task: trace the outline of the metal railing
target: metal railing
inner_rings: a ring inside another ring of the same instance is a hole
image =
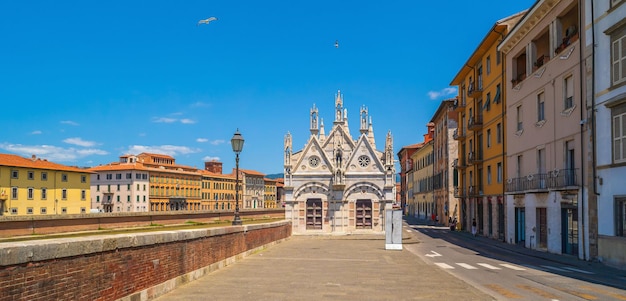
[[[577,169],[562,169],[560,170],[555,170],[550,172],[533,174],[524,177],[512,178],[507,180],[506,187],[506,192],[517,192],[530,191],[553,190],[579,186],[577,175]]]

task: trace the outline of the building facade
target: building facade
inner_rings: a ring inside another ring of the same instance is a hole
[[[258,171],[242,169],[240,167],[240,176],[239,178],[241,182],[243,190],[243,199],[242,206],[240,203],[241,208],[246,209],[251,209],[264,208],[265,190],[265,174],[258,172]],[[235,173],[235,170],[232,171]]]
[[[506,120],[506,213],[508,217],[506,224],[507,242],[521,244],[528,248],[555,253],[571,254],[583,259],[588,257],[588,231],[585,227],[586,214],[582,204],[584,166],[586,150],[582,141],[584,105],[582,94],[581,44],[579,40],[580,8],[576,0],[550,1],[540,0],[534,4],[500,44],[498,48],[506,57],[506,109],[508,116]]]
[[[448,226],[450,221],[455,220],[460,222],[461,214],[459,199],[454,196],[455,178],[458,182],[458,174],[456,169],[453,164],[458,156],[458,142],[454,140],[453,135],[458,126],[457,120],[459,115],[454,111],[455,98],[442,101],[431,120],[433,127],[433,192],[434,200],[438,208],[443,208],[439,213],[443,218],[439,221]]]
[[[432,137],[434,129],[434,124],[430,123],[427,126],[427,134],[424,134],[424,141],[418,144],[416,151],[410,156],[412,168],[408,173],[409,181],[409,197],[407,200],[408,211],[411,215],[421,219],[431,219],[434,215],[437,222],[437,217],[441,217],[438,212],[440,211],[434,198],[433,189],[434,172],[433,172],[434,150],[434,145]]]
[[[264,178],[265,183],[264,184],[265,187],[264,192],[264,208],[277,208],[277,180],[275,179]]]
[[[408,208],[407,204],[412,197],[412,187],[408,187],[412,185],[412,181],[409,175],[413,170],[413,163],[411,157],[415,152],[421,144],[418,143],[402,147],[397,153],[400,170],[399,174],[399,178],[400,182],[397,183],[400,189],[397,192],[400,198],[400,204],[404,211],[404,214],[411,214]]]
[[[100,212],[148,212],[150,209],[149,175],[147,170],[142,163],[137,162],[137,157],[130,155],[120,156],[119,162],[115,162],[90,168],[91,173],[91,208]]]
[[[235,209],[235,174],[222,174],[222,163],[217,161],[211,161],[209,162],[205,162],[205,169],[200,171],[202,175],[202,183],[201,210],[231,211]],[[243,190],[239,190],[239,201],[243,200],[242,196]]]
[[[587,107],[594,108],[588,112],[592,147],[589,149],[590,167],[588,173],[588,194],[589,226],[597,231],[597,235],[590,234],[589,240],[591,257],[616,267],[626,268],[626,185],[623,185],[626,178],[626,24],[623,19],[626,14],[626,1],[621,0],[605,1],[592,1],[586,0],[585,5],[586,16],[585,23],[585,60],[587,80]]]
[[[459,172],[459,185],[456,190],[461,202],[461,228],[470,229],[472,223],[476,221],[478,234],[502,240],[505,240],[504,173],[506,164],[504,134],[506,127],[505,120],[504,81],[506,66],[502,56],[497,47],[507,33],[522,17],[524,13],[519,13],[496,22],[454,78],[450,85],[458,86],[459,93],[456,108],[459,113],[459,126],[455,138],[459,142],[457,168]]]
[[[372,124],[366,107],[361,107],[360,118],[360,135],[354,140],[348,127],[347,112],[343,105],[343,95],[339,92],[335,96],[334,122],[328,136],[325,135],[323,120],[319,118],[317,109],[314,105],[310,112],[310,136],[303,150],[293,151],[291,134],[287,133],[285,140],[284,166],[285,170],[285,219],[292,220],[293,234],[330,233],[380,233],[384,231],[385,205],[393,203],[395,196],[395,172],[391,132],[387,134],[384,151],[377,151]]]
[[[90,212],[90,171],[83,169],[58,164],[34,156],[26,158],[10,154],[0,154],[0,215],[23,216],[61,214],[82,214]]]

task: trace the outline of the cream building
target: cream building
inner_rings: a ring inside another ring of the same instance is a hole
[[[387,134],[384,151],[377,151],[371,121],[366,107],[362,107],[360,113],[360,133],[356,139],[352,137],[348,126],[347,111],[343,105],[343,95],[338,91],[335,98],[334,123],[327,137],[325,134],[323,121],[318,117],[318,110],[314,105],[310,112],[310,136],[303,150],[293,152],[290,132],[285,137],[284,167],[285,171],[285,219],[292,220],[293,234],[328,233],[383,233],[384,228],[385,204],[394,202],[395,194],[395,172],[391,132]]]
[[[584,228],[586,217],[582,201],[585,151],[582,139],[584,105],[582,98],[580,26],[578,1],[571,0],[551,1],[540,0],[534,4],[500,44],[498,48],[505,56],[506,72],[506,162],[506,234],[507,242],[521,244],[528,248],[555,253],[571,254],[583,258],[587,257],[588,249],[584,244],[588,239],[588,231]]]

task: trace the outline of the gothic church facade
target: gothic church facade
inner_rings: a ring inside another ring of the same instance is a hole
[[[284,143],[285,201],[285,217],[291,220],[294,234],[331,234],[384,233],[385,205],[395,201],[395,172],[392,133],[387,134],[383,151],[377,151],[371,119],[368,115],[368,110],[364,105],[360,111],[360,134],[357,138],[352,137],[348,126],[347,111],[344,107],[342,94],[339,90],[335,97],[334,122],[327,136],[325,133],[323,120],[318,117],[318,110],[314,105],[310,112],[310,136],[303,150],[293,151],[291,134],[287,132]]]

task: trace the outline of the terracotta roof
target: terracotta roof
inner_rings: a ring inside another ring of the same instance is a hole
[[[147,168],[141,163],[123,163],[116,162],[108,164],[105,165],[101,165],[89,168],[88,170],[96,172],[101,171],[109,171],[130,170],[147,170]]]
[[[264,178],[264,181],[267,182],[277,182],[277,179]]]
[[[252,170],[240,169],[239,170],[239,171],[246,174],[253,175],[265,176],[266,175],[262,173],[257,171]]]
[[[142,156],[158,157],[162,158],[166,158],[174,160],[174,157],[168,155],[162,154],[150,153],[144,152],[137,155],[137,157]]]
[[[17,155],[9,154],[0,154],[0,166],[22,167],[27,168],[42,169],[51,170],[70,171],[74,172],[91,173],[86,169],[64,165],[52,162],[46,159],[36,158],[33,154],[32,158],[25,158]]]
[[[204,176],[215,177],[231,179],[235,179],[235,175],[233,174],[227,174],[215,173],[205,170],[199,169],[198,172]]]

